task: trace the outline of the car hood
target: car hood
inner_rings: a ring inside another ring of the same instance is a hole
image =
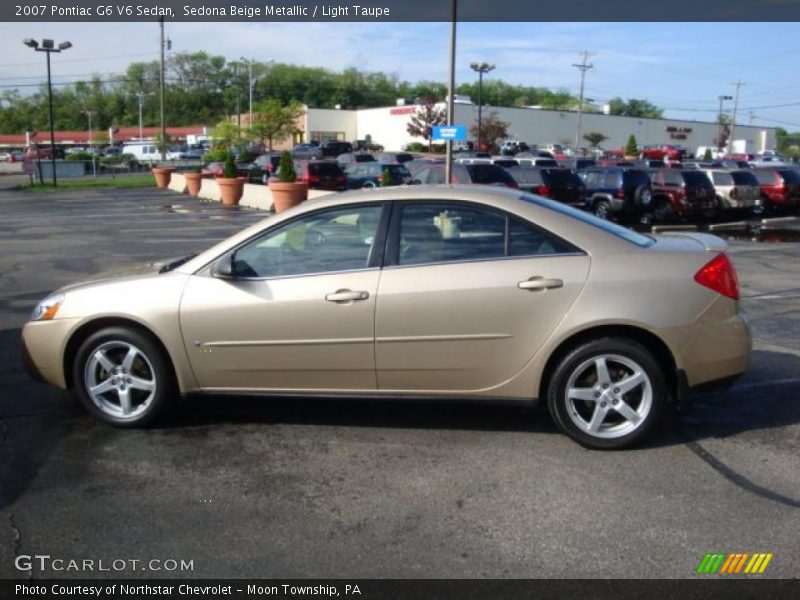
[[[182,264],[188,260],[186,257],[178,259],[174,258],[133,265],[111,269],[95,274],[91,275],[85,279],[79,281],[59,288],[58,292],[65,292],[111,282],[123,282],[150,278],[172,270],[176,262]]]

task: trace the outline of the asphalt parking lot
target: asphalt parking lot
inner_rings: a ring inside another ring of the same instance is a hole
[[[587,451],[556,431],[546,412],[507,406],[318,400],[193,399],[165,424],[149,430],[120,431],[91,420],[67,394],[28,380],[19,357],[19,331],[35,303],[57,287],[97,272],[195,252],[266,215],[148,189],[52,193],[0,192],[0,533],[0,577],[79,577],[88,573],[15,570],[14,555],[45,554],[66,559],[171,559],[193,561],[193,572],[105,572],[93,576],[306,577],[335,578],[522,577],[691,577],[706,552],[773,552],[765,577],[800,577],[800,545],[800,244],[732,242],[731,255],[739,272],[744,304],[752,319],[756,347],[750,371],[728,393],[695,397],[694,407],[648,445],[628,452]]]

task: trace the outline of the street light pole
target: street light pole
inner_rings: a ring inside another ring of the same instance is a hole
[[[482,83],[483,75],[495,69],[496,66],[485,62],[481,63],[474,62],[470,64],[471,69],[479,74],[479,94],[478,117],[478,137],[477,135],[478,150],[481,150],[482,126]]]
[[[55,155],[55,141],[54,130],[53,107],[52,89],[51,66],[50,54],[54,52],[59,53],[72,47],[71,42],[67,41],[60,43],[56,49],[53,39],[43,39],[40,46],[39,42],[30,38],[25,38],[22,43],[38,52],[46,52],[48,91],[49,119],[50,133],[50,142],[51,164],[53,184],[56,188],[57,182]]]
[[[456,43],[457,25],[457,0],[451,0],[451,22],[450,55],[447,108],[447,123],[450,128],[454,125],[454,102],[455,80]],[[452,145],[452,140],[448,139],[446,143],[446,184],[452,184],[452,162],[453,158]]]
[[[92,116],[95,110],[89,109],[84,109],[82,112],[87,115],[88,119],[88,134],[89,132],[88,140],[89,148],[91,149],[93,145],[92,142],[93,135],[92,124]]]
[[[723,115],[722,109],[723,107],[723,101],[733,99],[733,97],[729,95],[718,95],[719,103],[718,124],[718,128],[717,147],[720,151],[722,147],[722,131],[723,121],[722,123]]]
[[[141,91],[136,94],[138,98],[139,114],[139,140],[142,141],[143,139],[143,109],[144,99],[148,96],[152,95],[152,93],[146,93]]]

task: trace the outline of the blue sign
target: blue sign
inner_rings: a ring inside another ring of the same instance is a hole
[[[434,126],[432,129],[432,140],[466,141],[467,137],[465,125],[455,125],[451,126]]]

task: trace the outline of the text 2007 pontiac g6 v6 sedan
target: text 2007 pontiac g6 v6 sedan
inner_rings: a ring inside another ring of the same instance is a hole
[[[577,442],[596,448],[623,447],[642,440],[655,427],[669,402],[681,400],[692,387],[725,385],[746,370],[751,347],[749,325],[740,307],[737,277],[720,238],[692,232],[647,237],[559,204],[517,191],[475,186],[418,186],[334,195],[309,202],[252,226],[201,254],[145,274],[89,282],[63,288],[38,304],[22,335],[29,369],[42,380],[75,392],[93,415],[120,427],[150,424],[179,393],[217,393],[450,397],[545,401],[557,425]]]

